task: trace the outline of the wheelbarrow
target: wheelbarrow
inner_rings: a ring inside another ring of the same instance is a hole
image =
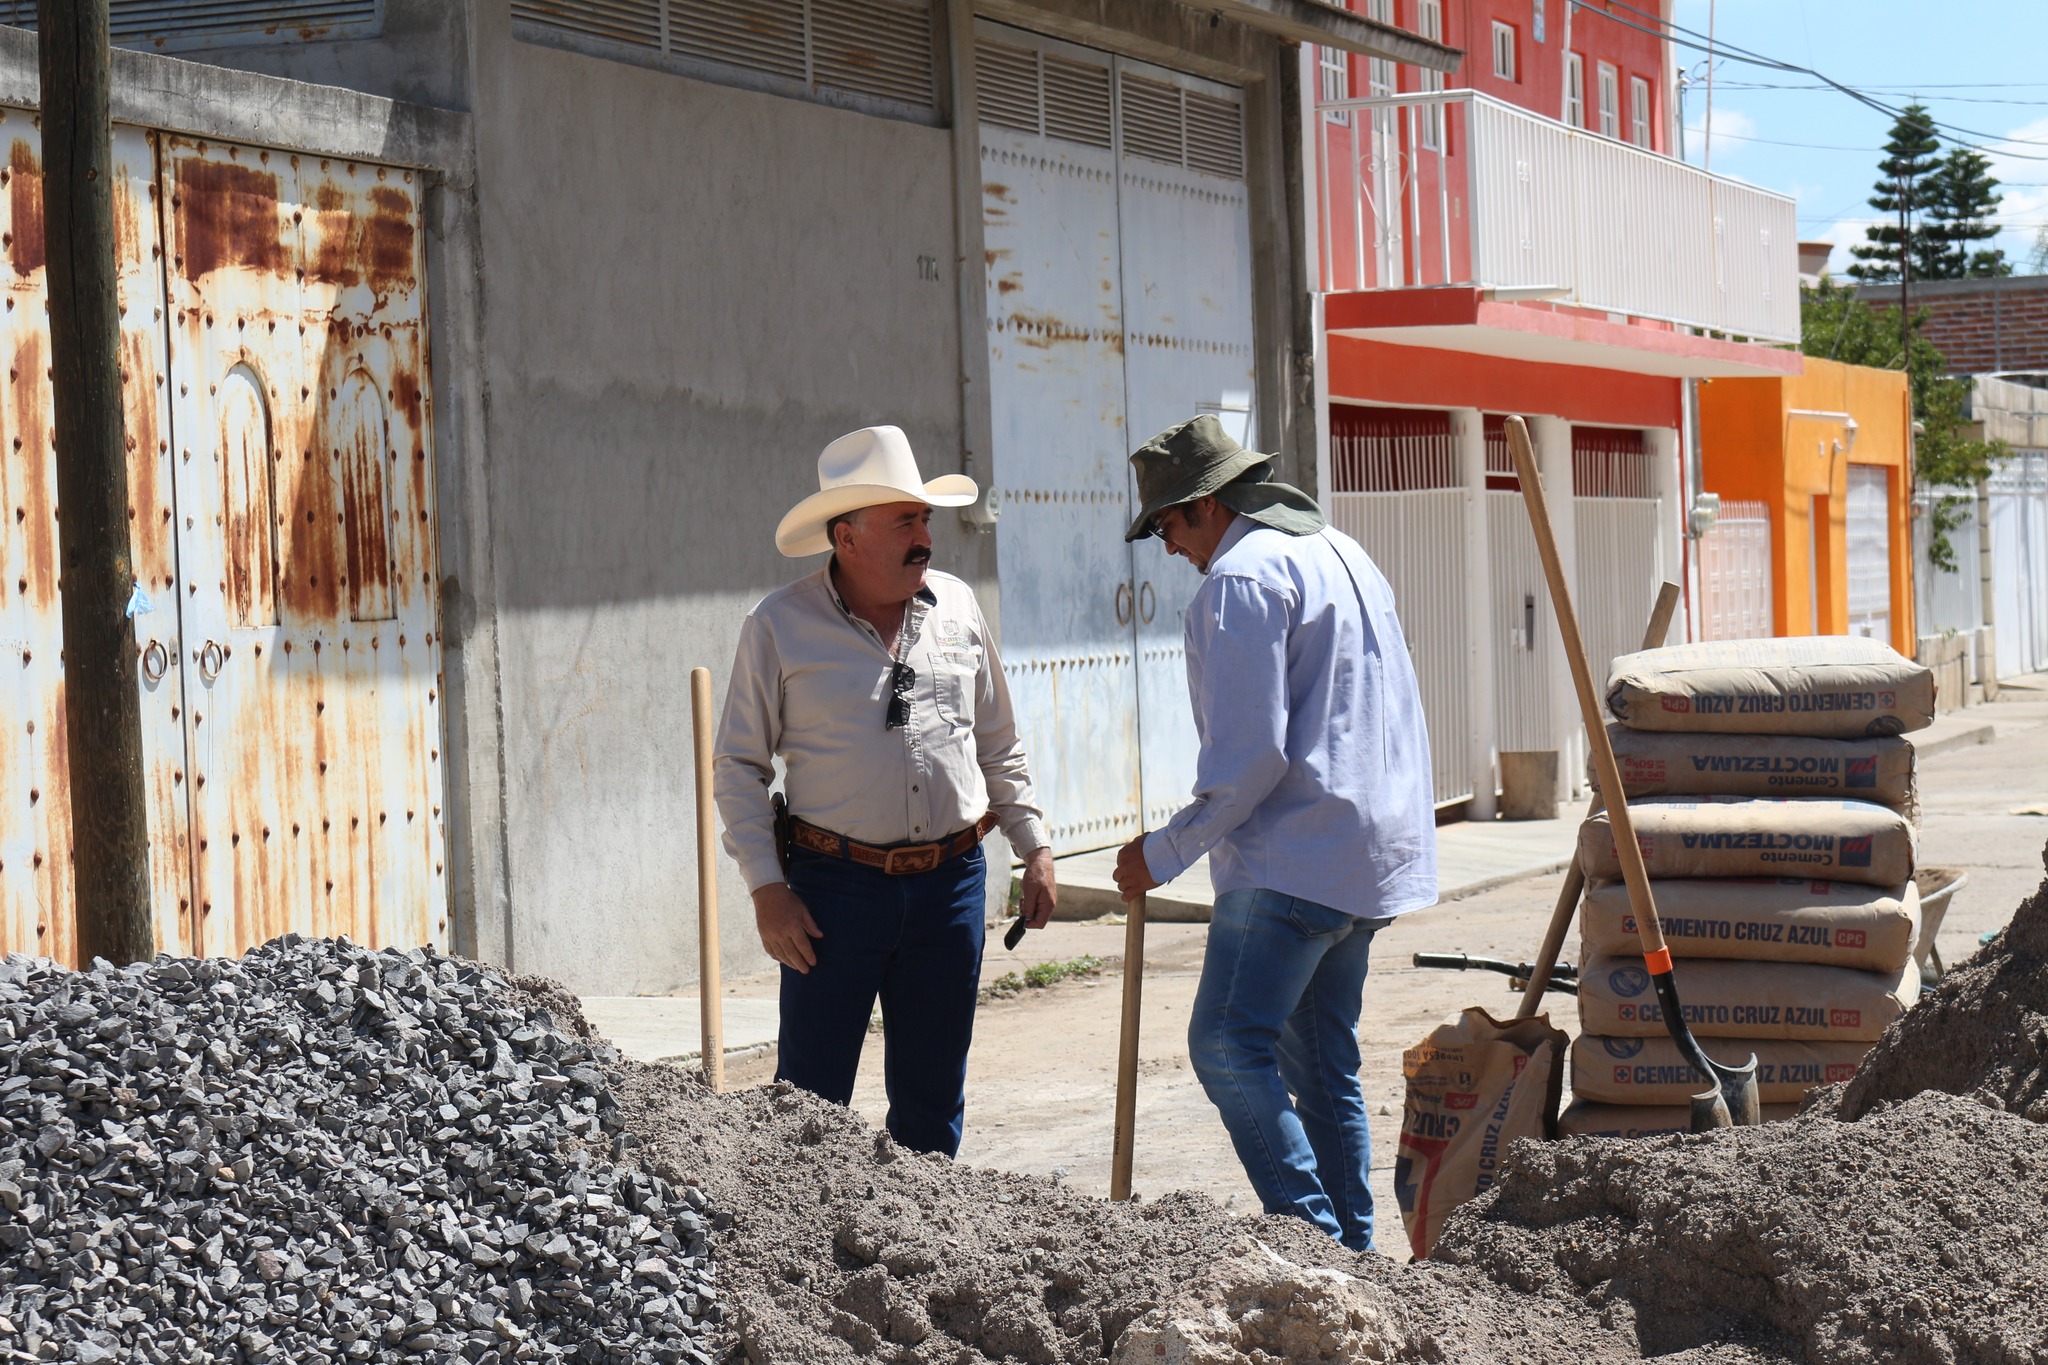
[[[1939,956],[1936,938],[1955,892],[1968,883],[1967,872],[1951,867],[1928,867],[1919,869],[1913,875],[1919,894],[1922,921],[1914,954],[1925,988],[1939,983],[1946,970]]]

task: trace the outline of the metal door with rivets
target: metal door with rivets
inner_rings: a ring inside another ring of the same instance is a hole
[[[1244,182],[1241,94],[1235,89],[1132,62],[1119,62],[1121,271],[1127,342],[1124,359],[1129,427],[1135,442],[1200,413],[1213,414],[1239,443],[1257,448],[1248,196]],[[1190,563],[1167,555],[1160,540],[1149,538],[1133,546],[1143,815],[1146,828],[1159,828],[1189,799],[1194,783],[1198,745],[1187,691],[1184,612],[1202,577]]]
[[[1187,691],[1180,619],[1199,576],[1149,541],[1130,548],[1121,540],[1134,506],[1127,455],[1151,433],[1200,411],[1214,412],[1247,443],[1255,430],[1249,235],[1239,91],[986,21],[976,29],[995,475],[1004,503],[997,530],[1004,655],[1057,853],[1106,847],[1164,822],[1191,794],[1196,747]]]
[[[0,348],[8,380],[1,391],[0,526],[0,949],[74,961],[75,942],[56,489],[39,133],[31,110],[0,109]],[[164,950],[187,953],[192,948],[181,676],[172,662],[180,644],[172,590],[177,566],[170,508],[161,250],[153,137],[143,128],[114,129],[112,167],[120,327],[119,358],[128,451],[133,564],[139,593],[131,600],[138,664],[155,938]]]
[[[412,172],[163,136],[160,162],[168,242],[172,415],[189,776],[194,897],[203,951],[232,953],[282,932],[348,936],[373,944],[446,942],[438,668],[420,215]]]
[[[1056,853],[1105,846],[1137,834],[1140,802],[1133,636],[1134,594],[1123,535],[1129,516],[1115,158],[1111,145],[1109,59],[1086,50],[1048,42],[1026,46],[984,38],[978,49],[994,478],[1004,501],[997,535],[1004,663]]]

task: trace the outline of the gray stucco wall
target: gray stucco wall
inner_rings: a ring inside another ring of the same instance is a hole
[[[696,81],[516,40],[501,12],[478,20],[477,161],[484,258],[490,263],[485,330],[503,698],[512,965],[557,975],[584,993],[677,990],[696,978],[694,803],[687,676],[692,666],[710,666],[721,699],[742,615],[771,588],[817,566],[783,559],[771,545],[775,521],[815,484],[815,455],[836,434],[882,420],[904,427],[930,476],[959,465],[958,326],[949,270],[922,280],[917,258],[953,259],[952,176],[947,132]],[[764,966],[736,866],[721,869],[726,971]],[[977,579],[985,537],[966,536],[948,515],[938,561]]]
[[[761,594],[817,565],[783,560],[771,547],[774,522],[814,484],[817,449],[844,430],[885,420],[905,427],[929,476],[963,464],[960,311],[980,278],[979,242],[957,240],[954,132],[720,85],[518,39],[505,0],[386,0],[384,34],[372,40],[227,48],[124,63],[129,119],[273,145],[314,147],[435,167],[427,211],[449,716],[451,875],[457,950],[560,977],[581,993],[686,990],[696,981],[694,804],[688,670],[709,666],[721,700],[741,618]],[[1274,200],[1284,195],[1271,101],[1278,45],[1164,0],[980,0],[997,17],[1244,83],[1252,104],[1262,410],[1282,414],[1294,359],[1288,334],[1294,255]],[[939,516],[937,563],[971,581],[1000,632],[993,537]],[[766,967],[736,867],[721,856],[721,936],[728,975]],[[33,44],[0,32],[0,85],[32,85]],[[1007,885],[1008,849],[991,839],[991,899]],[[1299,429],[1276,433],[1291,455],[1314,449]],[[969,186],[966,223],[978,234],[979,185]]]

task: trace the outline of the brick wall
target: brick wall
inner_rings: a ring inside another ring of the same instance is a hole
[[[2048,370],[2048,276],[2015,276],[1997,279],[1917,282],[1911,287],[1911,305],[1915,313],[1924,315],[1920,333],[1944,354],[1954,374],[1979,374],[2015,370]],[[1899,286],[1859,286],[1857,296],[1877,308],[1889,311],[1898,307]]]

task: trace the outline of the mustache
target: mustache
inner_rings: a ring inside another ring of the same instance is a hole
[[[931,557],[930,548],[916,547],[908,551],[904,559],[904,564],[907,566],[928,564]]]

